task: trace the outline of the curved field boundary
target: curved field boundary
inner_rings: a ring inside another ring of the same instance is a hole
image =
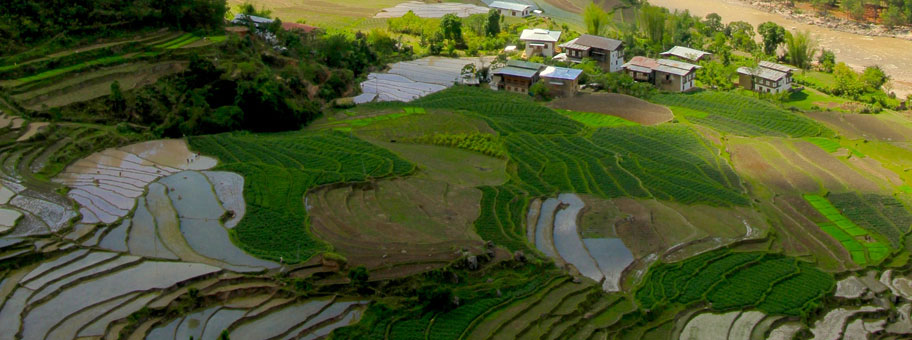
[[[303,261],[320,252],[330,249],[327,244],[313,236],[309,229],[309,222],[303,199],[307,191],[321,185],[346,182],[362,182],[384,177],[408,175],[416,167],[386,150],[342,133],[278,134],[262,136],[256,135],[228,134],[194,137],[189,139],[190,146],[197,151],[217,157],[223,163],[215,169],[236,172],[245,177],[244,197],[247,204],[247,214],[230,232],[233,241],[249,253],[268,259],[289,262]]]

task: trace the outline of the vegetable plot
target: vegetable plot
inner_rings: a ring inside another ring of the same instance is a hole
[[[217,169],[240,173],[245,179],[244,197],[247,204],[246,216],[230,232],[234,241],[243,249],[250,253],[264,258],[294,262],[302,261],[321,251],[328,249],[327,245],[313,236],[308,229],[308,217],[303,201],[304,194],[313,187],[331,183],[367,181],[376,178],[405,175],[413,171],[414,166],[391,153],[343,133],[255,135],[228,134],[194,137],[190,139],[190,144],[195,150],[218,157],[222,164]]]

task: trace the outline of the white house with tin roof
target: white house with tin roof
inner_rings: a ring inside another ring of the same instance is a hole
[[[556,45],[562,35],[562,31],[552,31],[545,29],[537,29],[524,29],[519,40],[526,44],[525,54],[527,58],[538,55],[548,58],[554,58]]]
[[[532,12],[532,6],[525,4],[503,1],[494,1],[487,6],[489,7],[498,10],[502,16],[511,17],[524,17],[529,16]]]
[[[761,61],[757,67],[750,68],[746,67],[741,67],[737,69],[739,76],[739,85],[745,89],[761,93],[771,93],[776,94],[789,91],[792,87],[792,75],[793,69],[788,66],[766,61]]]
[[[694,86],[695,75],[700,66],[684,62],[666,59],[654,59],[641,56],[636,56],[622,66],[626,73],[633,77],[635,81],[648,82],[655,85],[660,90],[672,92],[685,92],[691,90]]]

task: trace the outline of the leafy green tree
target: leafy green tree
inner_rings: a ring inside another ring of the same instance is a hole
[[[778,48],[781,44],[785,42],[786,34],[786,30],[781,26],[772,22],[766,22],[758,26],[758,31],[763,39],[763,52],[769,55],[775,55]]]
[[[538,99],[543,100],[550,100],[552,97],[551,91],[545,81],[542,79],[537,82],[530,87],[529,91],[532,96]]]
[[[786,40],[787,52],[786,56],[788,61],[793,65],[803,69],[808,69],[817,50],[817,42],[811,37],[809,32],[803,31],[804,32],[786,33]]]
[[[877,91],[881,89],[890,79],[890,78],[879,65],[876,65],[865,68],[862,74],[862,78],[867,87],[873,91]]]
[[[831,50],[822,49],[819,57],[818,58],[818,63],[821,70],[827,73],[832,73],[834,69],[836,62],[836,58],[834,52],[830,51]]]
[[[584,9],[583,18],[587,29],[587,33],[593,35],[603,35],[611,21],[608,13],[604,11],[601,7],[592,2]]]
[[[499,10],[491,9],[488,14],[485,29],[487,36],[492,37],[496,37],[501,31],[501,25],[500,27],[501,16]]]
[[[722,18],[719,14],[715,13],[709,13],[705,18],[703,22],[705,26],[706,30],[706,35],[713,35],[717,32],[721,32],[725,29],[725,25],[722,22]]]
[[[270,18],[272,14],[272,11],[263,7],[257,8],[252,2],[246,1],[238,7],[241,14]]]
[[[462,20],[456,15],[451,13],[443,16],[442,20],[441,18],[440,28],[443,35],[444,39],[450,39],[456,41],[463,41],[462,30]]]
[[[863,19],[865,14],[865,0],[841,0],[840,5],[843,10],[851,16],[856,19]]]
[[[893,28],[897,26],[901,25],[907,22],[907,20],[900,7],[900,6],[891,5],[883,12],[882,17],[883,24],[889,28]]]
[[[863,93],[865,85],[857,73],[844,63],[840,62],[834,68],[833,74],[835,79],[834,90],[835,94],[852,98],[856,98]]]
[[[754,40],[755,32],[752,25],[743,21],[730,22],[726,27],[725,32],[727,36],[731,37],[730,41],[733,48],[746,51],[752,51],[756,48],[756,44]]]
[[[664,40],[666,20],[666,12],[662,7],[652,6],[647,4],[642,8],[641,19],[643,22],[642,26],[646,33],[648,38],[654,42],[658,42],[660,43]]]
[[[109,100],[110,106],[112,111],[116,113],[124,113],[126,106],[126,100],[121,90],[119,82],[115,80],[110,86],[110,93]]]

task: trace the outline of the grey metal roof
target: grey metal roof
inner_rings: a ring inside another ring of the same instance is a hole
[[[534,69],[522,68],[511,66],[506,66],[508,67],[501,68],[494,71],[493,74],[498,75],[505,75],[521,77],[528,78],[532,78],[539,72],[538,69]]]
[[[622,67],[625,69],[643,73],[652,73],[653,69],[650,68],[637,65],[630,64],[626,64]]]
[[[675,46],[668,51],[661,53],[662,56],[675,56],[684,59],[695,61],[699,60],[705,56],[712,55],[712,53],[681,46]]]
[[[694,71],[692,70],[694,69],[684,69],[673,67],[672,67],[665,65],[659,65],[654,71],[672,74],[680,76],[684,76]]]
[[[238,22],[249,21],[253,22],[257,24],[269,24],[275,21],[274,20],[267,18],[262,17],[243,14],[236,14],[233,22]]]
[[[490,9],[491,8],[504,9],[508,10],[523,11],[532,7],[528,5],[510,2],[499,1],[495,1],[489,4]]]
[[[578,44],[576,44],[576,39],[575,39],[560,45],[561,48],[568,49],[581,50],[585,51],[591,49],[591,47]]]
[[[762,61],[759,63],[759,67],[787,73],[792,71],[793,69],[792,68],[788,66],[770,62],[766,61]]]
[[[540,75],[545,78],[560,79],[570,80],[574,80],[579,78],[583,71],[582,70],[574,69],[559,67],[548,66],[542,71]]]
[[[583,48],[570,47],[570,45],[574,45],[588,47],[584,49],[593,48],[611,51],[617,50],[623,43],[622,41],[594,35],[584,34],[560,46],[564,47],[566,44],[568,48],[579,49],[583,49]]]
[[[777,81],[787,76],[788,73],[779,71],[773,69],[762,67],[752,68],[744,67],[740,67],[737,69],[737,73],[751,76],[755,76],[759,78],[768,80],[773,81]]]
[[[673,60],[665,59],[659,59],[657,62],[661,65],[683,69],[688,70],[699,69],[703,67],[693,64]]]
[[[544,65],[543,64],[530,62],[519,60],[508,60],[507,62],[507,66],[509,66],[528,69],[540,70]]]

